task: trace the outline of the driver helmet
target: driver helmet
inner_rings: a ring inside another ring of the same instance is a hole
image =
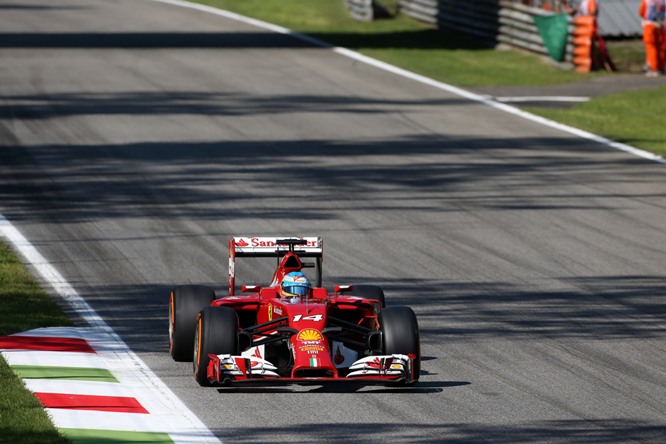
[[[312,287],[307,277],[301,272],[291,272],[284,276],[281,285],[281,295],[289,301],[294,302],[298,301],[302,297],[308,297]]]

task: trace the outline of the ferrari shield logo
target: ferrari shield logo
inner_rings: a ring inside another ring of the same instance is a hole
[[[322,336],[320,332],[314,329],[305,329],[300,332],[298,336],[298,339],[302,341],[320,341],[322,340]]]

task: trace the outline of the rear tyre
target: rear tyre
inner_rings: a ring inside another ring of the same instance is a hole
[[[352,286],[353,288],[352,295],[370,299],[379,300],[381,309],[385,307],[385,298],[384,293],[381,287],[375,285],[365,284],[357,284]]]
[[[217,355],[222,354],[238,355],[238,318],[235,311],[227,307],[216,307],[210,306],[203,309],[198,317],[194,341],[193,367],[194,377],[197,382],[202,386],[210,386],[211,384],[207,376],[207,369],[210,361],[209,354]]]
[[[171,292],[169,302],[169,350],[171,355],[174,360],[179,361],[191,362],[193,354],[194,337],[198,314],[201,309],[210,305],[215,298],[214,290],[210,287],[198,285],[185,285],[175,287]]]
[[[387,307],[380,311],[378,315],[378,320],[382,334],[382,348],[384,354],[403,354],[407,355],[411,354],[415,355],[413,373],[414,381],[418,380],[420,375],[421,360],[419,331],[416,316],[411,308],[402,306]]]

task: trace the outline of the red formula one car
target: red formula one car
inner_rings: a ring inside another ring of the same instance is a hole
[[[201,385],[256,382],[314,384],[335,381],[354,381],[366,383],[416,383],[420,374],[420,344],[417,320],[412,308],[401,306],[385,307],[384,294],[380,287],[372,285],[336,285],[332,294],[321,287],[323,248],[322,238],[232,237],[229,242],[229,295],[217,298],[212,288],[196,285],[179,286],[171,291],[169,303],[169,332],[170,354],[177,361],[193,361],[194,378]],[[277,257],[278,265],[268,286],[244,285],[241,290],[247,295],[235,296],[235,266],[237,257]],[[315,268],[316,283],[314,287],[301,271],[306,268]]]

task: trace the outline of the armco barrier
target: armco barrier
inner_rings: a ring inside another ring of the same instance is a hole
[[[400,0],[400,12],[419,20],[431,23],[442,28],[452,29],[464,33],[473,35],[492,44],[500,43],[539,54],[548,56],[548,52],[534,22],[534,16],[546,16],[554,13],[507,0]],[[573,58],[573,45],[568,41],[564,58],[565,62],[571,62]]]
[[[374,18],[374,13],[373,0],[345,0],[345,4],[350,14],[354,20],[361,21],[372,21]]]
[[[534,22],[534,17],[553,15],[554,13],[538,8],[531,7],[509,0],[399,0],[399,12],[420,21],[432,24],[441,28],[450,29],[475,36],[493,46],[499,43],[546,56],[548,52]],[[372,20],[373,0],[344,0],[353,17],[359,20]],[[573,60],[574,46],[572,42],[573,22],[568,18],[570,30],[565,51],[564,62],[569,65]]]

